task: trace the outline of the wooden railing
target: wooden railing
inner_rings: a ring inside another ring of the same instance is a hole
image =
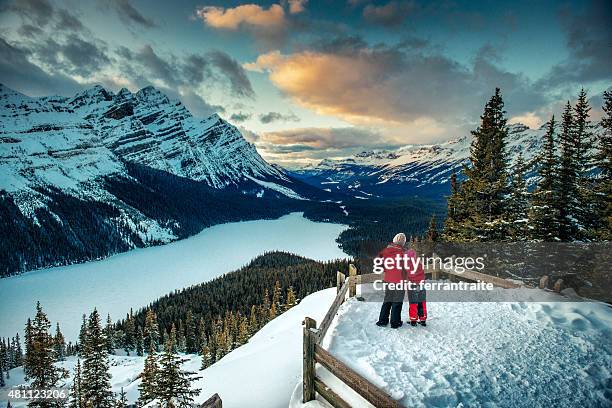
[[[213,395],[206,401],[199,407],[201,408],[222,408],[222,401],[220,397],[216,392],[214,395]]]
[[[337,295],[318,328],[315,319],[306,316],[303,324],[303,403],[314,400],[317,393],[334,407],[339,408],[348,408],[352,407],[318,377],[316,371],[317,362],[371,404],[378,408],[390,408],[403,407],[400,403],[335,357],[321,346],[323,340],[340,307],[344,303],[348,292],[348,297],[356,297],[356,285],[371,283],[382,279],[382,274],[373,274],[357,275],[357,271],[354,265],[350,265],[348,279],[342,272],[337,272]],[[425,269],[425,274],[431,274],[432,279],[436,280],[445,275],[453,279],[491,283],[495,286],[506,288],[519,288],[520,284],[497,277],[469,270],[461,273],[446,269],[436,268]]]

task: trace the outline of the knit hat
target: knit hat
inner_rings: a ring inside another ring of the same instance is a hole
[[[406,237],[404,233],[399,233],[395,235],[393,239],[393,243],[397,245],[404,246],[406,243]]]

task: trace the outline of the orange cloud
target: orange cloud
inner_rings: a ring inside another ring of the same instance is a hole
[[[212,6],[202,7],[196,10],[196,14],[209,26],[220,29],[235,30],[244,25],[259,28],[282,28],[285,24],[285,13],[282,7],[277,4],[273,4],[267,10],[256,4],[246,4],[231,8],[227,8]]]
[[[297,14],[303,12],[305,9],[305,7],[308,2],[308,0],[288,0],[289,6],[289,12],[292,14]]]

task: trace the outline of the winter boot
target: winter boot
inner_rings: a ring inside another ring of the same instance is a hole
[[[426,321],[421,321],[419,322],[421,326],[426,326]]]
[[[410,325],[414,327],[416,327],[417,323],[416,321],[410,321]]]

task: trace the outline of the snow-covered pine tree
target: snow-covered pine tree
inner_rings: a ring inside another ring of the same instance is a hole
[[[0,388],[5,386],[4,372],[5,370],[9,371],[5,368],[5,365],[4,358],[1,358],[3,356],[0,356]]]
[[[559,178],[557,204],[557,212],[559,216],[559,238],[563,241],[568,241],[573,240],[577,237],[578,225],[578,173],[576,158],[576,146],[574,136],[574,119],[570,102],[568,101],[562,116],[561,129],[559,136],[561,153],[558,177]]]
[[[81,366],[80,359],[77,359],[77,364],[75,370],[72,387],[71,388],[70,397],[68,403],[68,408],[85,408],[83,403],[82,388],[82,379]]]
[[[542,151],[537,160],[540,164],[539,173],[540,178],[537,187],[532,195],[532,199],[529,211],[529,234],[531,239],[542,241],[551,242],[559,240],[559,220],[557,199],[558,193],[557,176],[558,170],[558,159],[556,153],[555,135],[556,123],[553,115],[547,125]]]
[[[595,192],[595,211],[597,215],[597,223],[592,229],[590,235],[599,240],[612,240],[612,90],[606,90],[603,94],[603,104],[602,108],[604,115],[601,119],[600,125],[602,130],[599,141],[599,145],[595,160],[596,165],[600,172],[600,176],[596,179]]]
[[[136,353],[139,357],[144,355],[144,347],[143,332],[142,328],[138,325],[136,332]]]
[[[114,401],[111,389],[108,357],[106,339],[99,314],[95,308],[89,317],[87,329],[87,340],[83,348],[83,364],[82,393],[85,404],[90,404],[97,408],[112,408]]]
[[[59,322],[56,325],[56,331],[54,339],[54,345],[55,355],[56,361],[61,361],[65,360],[66,352],[66,348],[65,339],[60,329]]]
[[[13,343],[13,347],[15,355],[15,366],[17,367],[22,365],[23,363],[23,350],[22,350],[20,338],[19,333],[17,333],[14,339]]]
[[[510,223],[508,230],[511,238],[516,241],[525,241],[528,237],[528,232],[527,227],[528,221],[529,195],[526,184],[525,179],[526,164],[521,153],[519,153],[515,165],[515,169],[513,173],[510,191],[510,195],[507,206],[508,210],[507,218]]]
[[[25,359],[24,369],[27,379],[31,380],[30,387],[34,389],[49,389],[57,387],[60,380],[66,376],[66,371],[53,365],[55,361],[54,342],[53,336],[49,332],[51,325],[39,302],[37,302],[36,311],[36,315],[29,329],[29,343],[28,352]],[[28,407],[35,407],[46,408],[55,407],[60,407],[62,403],[56,400],[37,399],[29,402]]]
[[[115,408],[126,408],[128,407],[127,396],[126,392],[125,392],[123,387],[121,387],[118,397],[115,402]]]
[[[591,108],[588,102],[586,91],[581,88],[574,110],[574,132],[577,178],[577,188],[578,192],[577,209],[577,217],[579,228],[579,239],[586,238],[587,231],[593,228],[597,221],[594,192],[595,184],[591,173],[593,169],[593,158],[590,150],[594,143],[593,137],[592,126],[589,118]]]
[[[461,241],[462,239],[461,233],[464,229],[462,223],[465,218],[462,204],[463,200],[460,194],[461,187],[457,179],[457,175],[453,172],[450,178],[451,186],[451,194],[447,199],[447,215],[442,234],[443,239],[447,241]]]
[[[146,313],[145,320],[144,333],[143,331],[144,345],[145,349],[150,349],[151,345],[157,352],[159,349],[159,342],[160,338],[158,322],[157,321],[157,317],[152,309],[149,308]]]
[[[159,370],[157,354],[154,347],[149,347],[147,356],[145,360],[143,372],[142,372],[140,377],[141,381],[138,387],[139,391],[139,397],[138,402],[141,407],[156,399],[157,395]]]
[[[191,384],[196,378],[195,373],[187,372],[181,370],[181,364],[185,360],[175,353],[176,345],[172,343],[175,341],[176,335],[171,333],[164,346],[164,350],[159,361],[159,374],[157,380],[157,384],[156,397],[161,407],[190,407],[193,402],[193,398],[199,394],[200,389],[191,389]]]
[[[79,353],[81,353],[87,340],[87,318],[86,314],[82,314],[82,323],[80,328],[79,337],[79,341],[78,349]]]
[[[107,317],[105,330],[106,342],[107,353],[112,355],[115,351],[115,337],[114,330],[110,314],[108,314]]]

